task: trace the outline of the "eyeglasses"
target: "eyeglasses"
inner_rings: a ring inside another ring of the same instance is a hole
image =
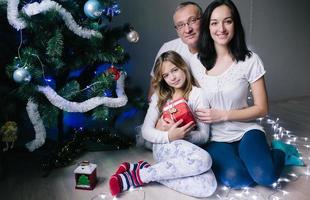
[[[182,22],[178,24],[177,24],[174,26],[176,30],[180,31],[184,29],[186,26],[186,25],[191,26],[195,24],[196,24],[197,21],[200,20],[201,17],[191,17],[191,19],[190,17],[186,23]]]

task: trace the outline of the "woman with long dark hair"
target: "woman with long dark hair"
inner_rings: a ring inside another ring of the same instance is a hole
[[[259,56],[248,49],[245,40],[245,36],[239,13],[233,2],[229,0],[214,0],[206,9],[201,19],[200,30],[200,36],[198,42],[198,56],[192,59],[190,65],[194,76],[204,90],[211,108],[199,108],[196,112],[198,119],[206,123],[211,123],[211,142],[207,145],[206,149],[211,155],[213,162],[212,168],[219,182],[227,186],[234,188],[240,188],[256,184],[269,186],[276,182],[280,175],[285,164],[291,164],[290,156],[298,156],[298,151],[293,151],[295,155],[288,155],[286,150],[293,147],[283,143],[277,142],[276,148],[272,149],[268,145],[263,127],[252,121],[266,115],[268,111],[268,100],[266,92],[264,77],[265,71],[263,64]],[[247,99],[249,88],[251,89],[253,98],[253,105],[248,105]]]

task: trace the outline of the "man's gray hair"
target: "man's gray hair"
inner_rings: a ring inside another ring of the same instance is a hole
[[[198,11],[199,11],[199,15],[202,15],[203,12],[202,9],[197,3],[189,1],[185,1],[187,2],[183,2],[178,5],[175,10],[176,13],[179,9],[180,9],[189,5],[191,5],[196,6]]]

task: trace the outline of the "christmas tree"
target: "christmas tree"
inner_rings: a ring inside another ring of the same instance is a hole
[[[126,72],[123,67],[130,57],[118,41],[125,36],[130,43],[139,41],[139,35],[128,23],[121,26],[113,27],[113,18],[121,13],[118,2],[113,0],[31,0],[25,1],[9,0],[0,2],[1,11],[6,12],[8,22],[17,32],[19,36],[19,44],[16,50],[16,56],[8,65],[6,70],[9,78],[13,80],[16,84],[14,91],[23,102],[35,133],[35,139],[27,143],[26,147],[29,151],[33,151],[44,145],[46,137],[46,129],[50,127],[56,127],[58,132],[58,141],[63,142],[63,133],[64,129],[63,120],[66,113],[82,113],[103,124],[108,135],[114,125],[115,119],[113,110],[126,105],[128,99],[124,89],[125,84]],[[66,151],[70,142],[61,151]]]

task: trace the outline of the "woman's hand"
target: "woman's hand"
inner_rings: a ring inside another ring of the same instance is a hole
[[[170,142],[175,140],[182,139],[192,130],[195,126],[194,122],[190,122],[187,124],[181,127],[177,127],[184,121],[181,119],[172,125],[170,129],[168,131],[168,137]]]
[[[197,109],[196,112],[198,119],[206,123],[213,123],[225,121],[243,121],[245,122],[257,119],[257,118],[266,116],[268,112],[268,100],[265,87],[264,77],[261,77],[261,78],[254,82],[250,84],[254,101],[252,106],[251,106],[244,108],[228,110],[209,109],[201,108]]]
[[[195,113],[198,119],[203,122],[208,123],[215,123],[225,121],[227,120],[227,111],[222,110],[214,109],[198,108]]]

